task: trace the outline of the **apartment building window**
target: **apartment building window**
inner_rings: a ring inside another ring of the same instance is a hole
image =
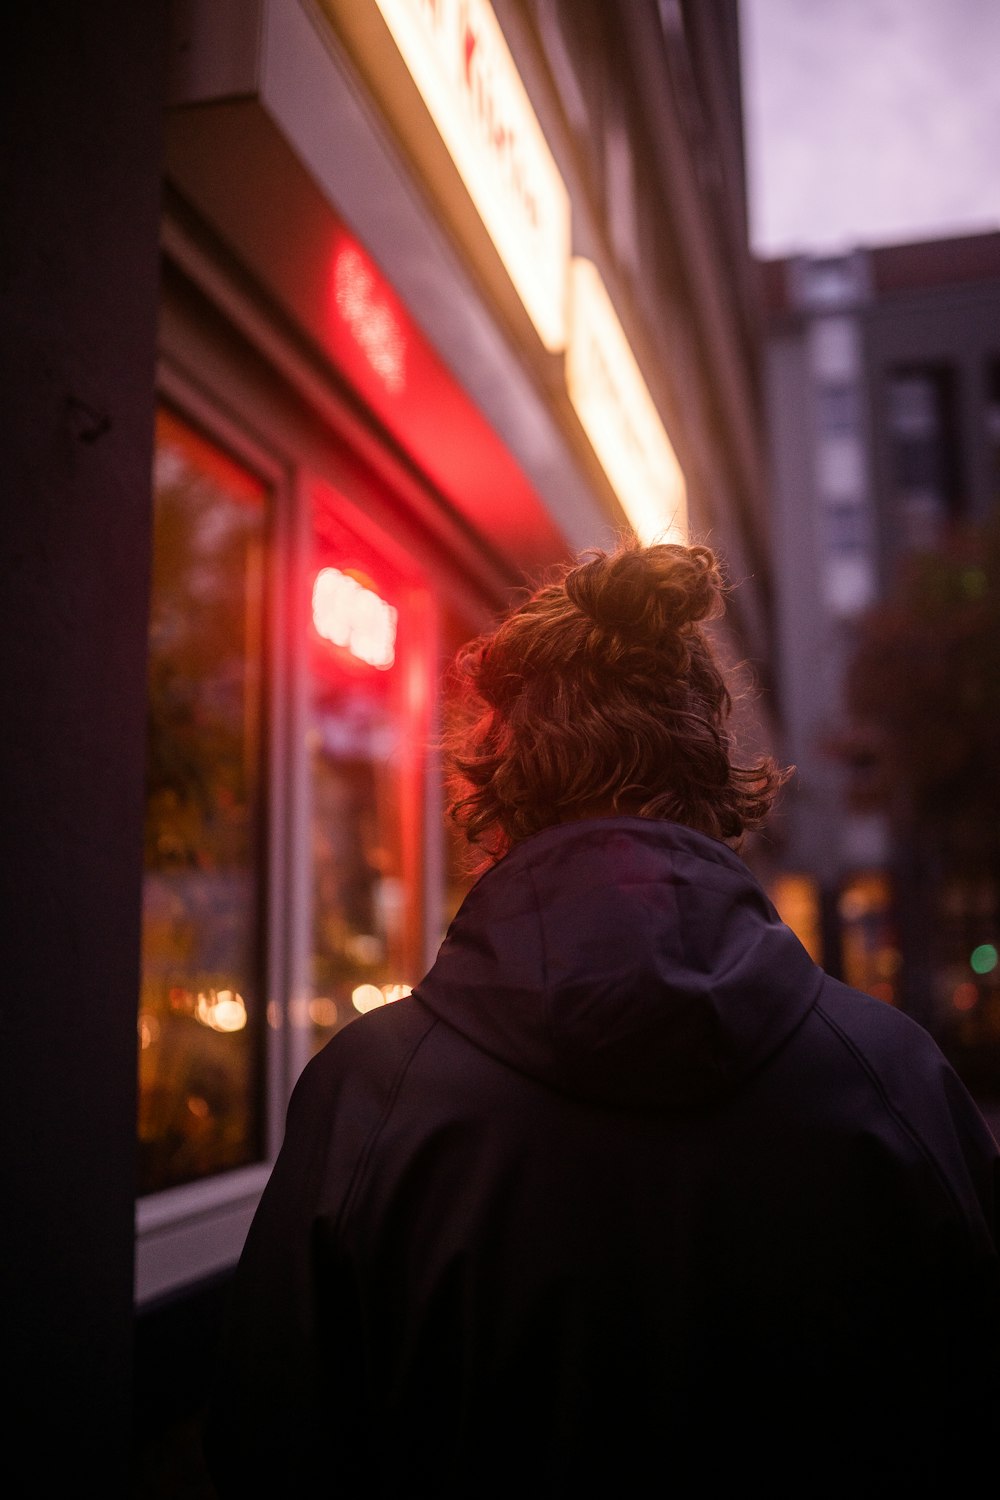
[[[156,423],[154,537],[148,666],[148,720],[141,990],[139,1014],[139,1193],[149,1194],[254,1162],[264,1155],[261,1063],[263,1034],[263,729],[266,548],[270,499],[267,487],[251,470],[166,407]]]
[[[893,887],[884,870],[857,871],[844,880],[838,898],[837,907],[840,929],[844,980],[850,985],[890,1004],[898,1003],[898,985],[901,959],[895,927]]]
[[[832,381],[819,384],[816,391],[818,429],[821,436],[835,437],[854,436],[859,432],[859,413],[857,387],[853,381]]]
[[[824,506],[823,513],[827,535],[828,553],[835,558],[867,556],[870,543],[868,516],[864,506],[852,501],[828,503]]]
[[[824,257],[794,257],[789,265],[790,294],[794,307],[819,313],[854,307],[865,300],[870,290],[870,269],[865,251],[856,251],[849,254]]]
[[[959,469],[955,424],[955,373],[945,365],[899,367],[889,373],[887,388],[887,425],[897,547],[904,551],[934,547],[949,522],[960,512]]]
[[[1000,358],[990,360],[987,366],[986,379],[986,436],[989,458],[989,473],[990,499],[994,505],[1000,507]]]

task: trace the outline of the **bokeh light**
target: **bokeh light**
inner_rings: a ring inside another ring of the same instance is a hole
[[[996,946],[990,943],[986,943],[977,946],[972,952],[969,959],[970,965],[974,972],[978,974],[986,974],[991,972],[997,967],[999,955]]]

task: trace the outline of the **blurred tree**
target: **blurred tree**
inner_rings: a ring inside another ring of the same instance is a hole
[[[850,727],[832,748],[851,768],[851,796],[855,806],[888,812],[897,824],[915,830],[945,851],[993,862],[1000,851],[1000,511],[986,521],[959,529],[936,550],[912,555],[903,561],[892,591],[862,622],[847,676],[845,697]]]
[[[959,528],[935,550],[906,557],[886,598],[861,621],[845,684],[846,729],[829,747],[849,770],[849,799],[855,808],[887,814],[893,837],[897,917],[903,951],[901,1004],[928,1025],[975,1094],[1000,1101],[1000,913],[1000,511],[984,521]]]

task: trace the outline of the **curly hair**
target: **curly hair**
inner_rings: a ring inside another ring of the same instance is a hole
[[[714,552],[704,545],[643,545],[631,539],[613,551],[591,549],[511,610],[494,629],[461,648],[452,665],[456,712],[445,742],[450,795],[447,811],[471,844],[493,859],[542,828],[576,818],[612,813],[671,819],[723,840],[737,841],[764,821],[779,790],[791,774],[768,756],[749,766],[736,765],[727,723],[733,699],[704,622],[723,613],[725,586]]]

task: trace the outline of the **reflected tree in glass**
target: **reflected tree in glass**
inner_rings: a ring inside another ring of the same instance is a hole
[[[258,1160],[261,1150],[260,1048],[262,1024],[262,682],[267,492],[262,482],[166,410],[158,418],[155,478],[155,526],[150,621],[142,988],[139,1019],[139,1187],[145,1194]]]

